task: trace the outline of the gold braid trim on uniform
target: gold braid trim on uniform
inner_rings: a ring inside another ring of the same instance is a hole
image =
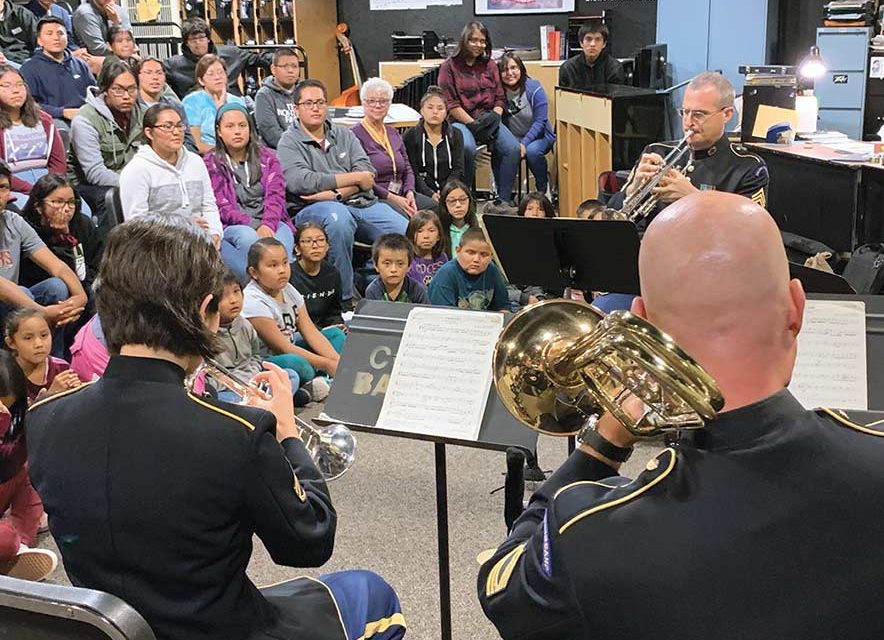
[[[884,422],[884,420],[880,420],[867,425],[861,425],[852,421],[846,416],[823,406],[820,410],[840,423],[848,427],[861,432],[879,437],[884,437],[884,431],[868,428],[874,425]]]
[[[83,389],[93,384],[96,381],[92,381],[83,383],[75,388],[53,394],[46,397],[36,402],[27,409],[29,411],[50,401],[66,396]]]
[[[761,207],[766,208],[766,197],[764,188],[762,187],[757,191],[750,196],[750,199]]]
[[[646,492],[659,483],[669,475],[675,466],[677,458],[675,450],[671,448],[667,448],[660,454],[669,453],[669,460],[666,468],[646,484],[627,494],[609,502],[596,505],[573,517],[559,528],[559,535],[563,534],[566,530],[584,518],[591,515],[613,507],[618,506],[632,500],[637,497]],[[568,485],[570,487],[580,484],[590,483],[595,484],[598,483],[587,482]],[[659,456],[651,461],[653,463]]]
[[[526,543],[522,543],[510,551],[498,561],[489,573],[486,582],[485,593],[486,597],[492,596],[502,591],[506,588],[519,559],[525,553]]]
[[[748,151],[744,146],[731,143],[730,147],[735,156],[747,158],[752,158],[756,160],[760,163],[763,163],[763,159],[758,155]],[[742,146],[742,152],[737,150]]]
[[[365,629],[365,633],[356,640],[366,640],[379,633],[382,633],[392,626],[397,625],[405,628],[407,627],[404,615],[399,612],[391,616],[367,623]]]
[[[243,418],[239,416],[212,405],[202,400],[188,392],[187,395],[191,400],[204,407],[238,422],[247,427],[249,430],[254,431],[255,426]]]

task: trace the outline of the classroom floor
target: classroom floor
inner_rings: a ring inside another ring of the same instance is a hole
[[[305,574],[314,575],[349,568],[369,568],[383,575],[398,591],[409,628],[406,637],[427,640],[440,637],[435,496],[434,456],[432,443],[392,437],[357,433],[357,461],[347,474],[330,485],[339,520],[334,556],[323,569],[306,571],[275,566],[257,537],[248,576],[258,585],[267,585]],[[453,638],[457,640],[491,640],[499,636],[483,615],[476,596],[477,554],[498,544],[504,537],[503,492],[489,493],[503,484],[505,454],[463,447],[447,447],[448,470]],[[554,469],[566,456],[566,440],[542,435],[539,442],[540,463],[543,469]],[[642,443],[623,471],[627,474],[637,473],[658,448],[656,443]],[[48,581],[65,584],[69,583],[61,565]],[[298,413],[307,418],[318,414],[322,405],[314,404]],[[48,533],[38,538],[38,546],[57,549]]]

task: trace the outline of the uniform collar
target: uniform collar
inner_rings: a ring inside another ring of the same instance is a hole
[[[726,132],[717,142],[707,149],[699,150],[694,152],[694,159],[701,159],[714,156],[725,151],[729,143]]]
[[[722,450],[736,448],[764,437],[808,412],[786,388],[753,404],[720,414],[703,429],[688,431],[684,433],[697,447],[707,450]]]
[[[103,377],[132,381],[165,383],[182,386],[185,376],[185,372],[181,367],[167,360],[152,358],[116,355],[112,355]]]

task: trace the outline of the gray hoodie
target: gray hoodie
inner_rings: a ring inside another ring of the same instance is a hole
[[[295,121],[281,137],[277,152],[278,158],[284,170],[288,200],[292,209],[296,211],[310,204],[297,196],[336,189],[336,174],[360,171],[369,171],[376,175],[375,170],[359,141],[349,128],[325,123],[325,150]],[[348,206],[367,207],[377,202],[372,190],[358,192],[344,201]]]
[[[258,130],[262,139],[266,145],[274,149],[278,147],[280,138],[284,132],[296,120],[293,90],[286,90],[279,86],[275,79],[272,75],[267,77],[255,97],[255,118]]]
[[[196,216],[207,220],[210,235],[223,236],[222,225],[207,169],[202,159],[197,155],[183,148],[179,152],[178,161],[173,165],[164,160],[148,145],[143,145],[135,156],[120,173],[120,191],[123,216],[125,220],[150,212],[155,214],[180,215],[189,218]]]
[[[222,349],[215,357],[216,361],[224,367],[249,379],[263,370],[261,354],[263,349],[263,344],[251,323],[240,315],[235,318],[230,324],[220,326],[217,336]],[[214,382],[211,377],[207,377],[207,384],[217,391],[224,388]]]

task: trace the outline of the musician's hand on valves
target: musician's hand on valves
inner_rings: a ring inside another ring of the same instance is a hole
[[[637,167],[633,178],[629,183],[627,187],[627,196],[631,196],[643,186],[647,181],[655,176],[660,168],[664,163],[664,159],[657,153],[650,153],[648,154],[643,154]]]
[[[657,187],[653,190],[653,194],[662,202],[673,202],[683,197],[699,191],[690,181],[688,177],[677,169],[671,169],[668,174],[661,179]]]
[[[626,448],[632,447],[638,438],[624,427],[612,414],[606,412],[599,419],[595,430],[606,440],[617,447]],[[645,412],[645,404],[637,397],[630,392],[622,402],[621,409],[635,420],[639,419]],[[607,458],[586,444],[580,444],[579,448],[583,453],[599,459],[615,468],[620,468],[618,463]]]
[[[269,394],[254,394],[247,400],[249,405],[262,408],[272,413],[277,419],[276,434],[277,439],[280,443],[288,437],[300,438],[300,432],[296,423],[293,402],[293,392],[288,375],[278,366],[269,362],[262,362],[265,370],[255,375],[252,379],[253,384],[269,386]]]

